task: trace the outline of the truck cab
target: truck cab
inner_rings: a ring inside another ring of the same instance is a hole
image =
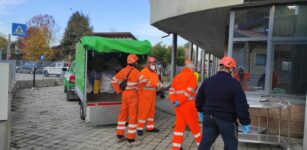
[[[69,100],[74,100],[78,99],[78,97],[75,91],[75,76],[76,64],[74,60],[69,66],[68,71],[66,67],[63,68],[64,74],[63,83],[64,81],[64,91],[66,94],[66,100],[71,101]]]

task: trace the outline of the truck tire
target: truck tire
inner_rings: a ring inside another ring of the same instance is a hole
[[[66,99],[67,101],[71,101],[72,99],[72,95],[70,91],[67,91],[66,94]]]
[[[84,111],[82,102],[79,103],[80,109],[80,118],[83,120],[85,120],[85,112]]]

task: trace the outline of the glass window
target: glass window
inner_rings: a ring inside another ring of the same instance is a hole
[[[55,67],[56,63],[53,63],[49,66],[51,67]]]
[[[291,69],[291,62],[289,61],[282,61],[281,64],[281,71],[285,72],[289,72]]]
[[[274,22],[274,36],[279,36],[283,37],[288,36],[294,36],[298,37],[307,36],[307,9],[307,5],[290,5],[286,6],[276,6]]]
[[[62,65],[62,63],[56,63],[56,67],[61,67]]]
[[[240,82],[242,86],[245,91],[254,92],[261,93],[259,94],[264,94],[263,88],[264,90],[265,76],[265,67],[267,46],[266,42],[262,42],[258,41],[260,42],[235,42],[234,44],[233,57],[237,60],[237,64],[238,68],[234,73],[234,78],[235,78]],[[244,73],[240,75],[239,70],[241,68],[243,69]]]
[[[256,65],[265,65],[266,63],[266,54],[256,54]]]
[[[262,7],[260,8],[250,8],[242,10],[237,10],[236,12],[234,30],[234,37],[239,38],[250,38],[252,37],[263,38],[267,37],[268,30],[269,16],[269,7]]]
[[[307,52],[307,43],[306,45],[284,44],[279,44],[274,46],[274,59],[273,82],[273,93],[290,94],[299,95],[303,97],[304,100],[307,88]],[[274,80],[275,77],[275,82]]]
[[[76,70],[76,66],[75,63],[72,63],[71,66],[71,70],[74,74]]]

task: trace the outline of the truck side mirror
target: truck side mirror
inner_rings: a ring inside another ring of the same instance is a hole
[[[63,72],[67,71],[67,68],[63,67],[65,68],[62,68],[62,71],[65,71]]]

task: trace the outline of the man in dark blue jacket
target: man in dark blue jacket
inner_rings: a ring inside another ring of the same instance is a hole
[[[247,134],[249,132],[250,116],[248,111],[249,107],[247,103],[246,96],[239,82],[231,76],[232,71],[236,68],[236,61],[231,57],[226,56],[220,60],[220,68],[219,72],[215,75],[205,80],[202,84],[198,91],[196,99],[196,106],[199,112],[204,112],[203,129],[203,136],[198,150],[209,150],[220,133],[222,137],[224,142],[224,150],[238,150],[238,140],[237,117],[243,126],[243,134]]]

